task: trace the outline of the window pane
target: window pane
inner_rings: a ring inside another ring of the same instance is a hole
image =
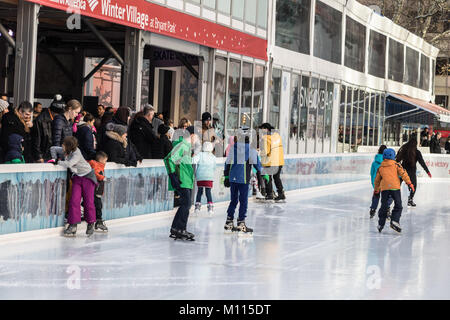
[[[305,76],[301,76],[302,82],[300,93],[300,116],[299,139],[299,148],[298,153],[306,153],[306,141],[307,127],[308,105],[308,95],[309,81],[309,77]]]
[[[325,100],[325,115],[324,142],[324,153],[329,153],[330,151],[331,145],[332,123],[333,96],[334,86],[333,82],[328,82],[327,84],[327,88]]]
[[[309,25],[310,17],[310,0],[280,0],[276,2],[276,45],[281,47],[301,53],[309,54],[309,35],[310,29]]]
[[[374,146],[378,145],[378,140],[379,116],[379,110],[380,112],[379,105],[380,101],[378,92],[377,94],[376,92],[374,100],[375,104],[375,105],[373,109],[374,111],[374,115],[373,134],[373,139],[372,146]]]
[[[265,70],[264,66],[259,65],[255,65],[254,86],[254,97],[252,117],[253,119],[253,128],[256,130],[262,123],[263,108],[264,96],[264,80],[265,76],[264,74]]]
[[[265,29],[267,28],[268,8],[268,0],[258,0],[258,11],[257,16],[258,22],[258,26]]]
[[[253,64],[245,62],[243,63],[242,82],[242,98],[240,116],[241,114],[241,126],[245,126],[250,127],[251,125],[251,114],[252,92],[252,86],[253,68]]]
[[[432,67],[431,71],[432,70],[431,74],[432,80],[431,86],[432,90],[432,95],[434,95],[435,80],[435,76],[436,72],[435,73],[436,67],[436,60],[433,59],[432,62]]]
[[[422,54],[421,57],[421,62],[420,71],[421,69],[420,76],[420,88],[424,90],[429,90],[429,86],[430,68],[430,61],[428,57]]]
[[[223,140],[224,137],[225,110],[226,81],[227,77],[226,74],[227,66],[227,62],[226,58],[216,57],[215,62],[214,94],[213,118],[218,119],[214,121],[214,125],[219,135]]]
[[[344,137],[345,117],[345,104],[346,98],[345,100],[346,91],[346,87],[341,85],[340,97],[339,112],[339,119],[338,140],[338,145],[337,152],[343,152],[344,144]]]
[[[278,69],[273,69],[272,76],[271,97],[269,109],[269,122],[274,128],[278,129],[279,125],[279,117],[280,103],[281,81],[281,76],[282,72]]]
[[[401,82],[403,81],[403,77],[404,55],[404,49],[402,44],[392,39],[389,39],[389,43],[388,72],[388,79],[396,81]]]
[[[366,92],[365,91],[365,95],[364,100],[365,100],[364,113],[364,122],[363,141],[363,145],[368,145],[369,137],[369,118],[370,112],[369,114],[370,104],[370,93]]]
[[[316,137],[316,148],[315,152],[318,153],[322,153],[323,151],[323,147],[324,125],[325,106],[326,92],[326,81],[324,80],[320,80],[319,87],[319,97],[317,113]]]
[[[419,62],[419,52],[408,47],[406,47],[406,56],[405,67],[406,65],[404,83],[416,87],[418,87],[419,81],[418,82]]]
[[[376,109],[375,100],[375,93],[371,93],[370,96],[370,108],[369,117],[368,140],[368,144],[369,146],[373,146],[374,144],[373,138],[374,134],[374,125],[375,121],[374,117],[375,113],[374,110]]]
[[[347,87],[346,106],[345,125],[345,129],[344,152],[350,152],[350,146],[352,142],[352,98],[353,88],[351,87]]]
[[[365,38],[366,28],[361,24],[347,16],[346,19],[346,28],[345,49],[345,53],[344,60],[345,66],[364,73],[365,67]]]
[[[223,13],[230,14],[231,10],[231,0],[221,0],[217,1],[217,6],[219,11]]]
[[[227,118],[227,132],[231,132],[230,130],[239,128],[238,127],[239,100],[240,88],[240,61],[235,60],[231,59],[229,67],[228,86],[228,95]]]
[[[316,4],[314,38],[314,56],[318,57],[325,60],[339,64],[341,64],[341,37],[342,13],[339,11],[317,0]]]
[[[364,91],[360,90],[358,90],[358,110],[357,131],[357,138],[356,145],[359,146],[363,144],[363,139],[364,119]]]
[[[232,16],[241,20],[243,20],[244,14],[244,0],[232,0]]]
[[[298,139],[299,114],[299,101],[300,79],[299,75],[293,74],[291,78],[291,93],[290,116],[289,139],[289,154],[293,154],[297,153]]]
[[[352,118],[351,122],[352,128],[351,149],[352,152],[357,152],[357,134],[358,126],[357,128],[358,122],[358,115],[359,117],[358,111],[359,113],[358,106],[358,91],[355,87],[353,91],[352,110]]]
[[[311,86],[308,92],[308,118],[307,141],[307,153],[315,153],[316,133],[317,115],[317,111],[319,99],[319,91],[318,93],[319,80],[316,78],[311,78]]]
[[[256,24],[256,19],[257,5],[257,1],[255,0],[246,0],[245,3],[245,18],[246,22],[252,24]]]
[[[385,77],[385,67],[386,45],[386,36],[385,36],[372,30],[370,31],[369,48],[368,71],[371,75],[383,78]]]
[[[203,0],[202,3],[203,1],[203,5],[213,9],[215,9],[216,5],[215,7],[216,1],[214,0]]]

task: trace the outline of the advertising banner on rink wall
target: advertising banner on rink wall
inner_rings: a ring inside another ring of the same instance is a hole
[[[64,225],[64,217],[66,209],[67,171],[58,166],[35,164],[25,164],[23,165],[0,165],[0,235],[42,229],[60,227]],[[156,160],[144,160],[143,164],[136,168],[108,163],[105,172],[105,193],[103,197],[103,216],[105,220],[117,219],[172,210],[174,202],[174,193],[168,191],[168,177],[162,161]],[[375,154],[333,154],[328,155],[286,155],[281,179],[286,190],[293,190],[346,182],[365,181],[370,185],[370,167]],[[434,178],[450,178],[450,156],[425,154],[424,158]],[[214,202],[230,201],[230,190],[223,185],[224,159],[218,159],[212,193]],[[428,177],[420,166],[418,166],[418,177]]]
[[[42,5],[65,11],[69,14],[77,14],[111,22],[176,38],[206,46],[236,53],[260,59],[267,60],[267,41],[263,39],[199,18],[142,0],[26,0]]]

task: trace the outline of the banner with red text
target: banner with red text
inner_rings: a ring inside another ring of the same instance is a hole
[[[78,13],[82,15],[160,34],[188,41],[209,47],[240,54],[260,59],[267,60],[267,40],[260,38],[211,22],[155,4],[142,0],[26,0],[35,3],[65,11],[70,14]]]

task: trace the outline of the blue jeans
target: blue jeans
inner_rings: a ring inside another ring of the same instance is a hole
[[[246,217],[248,205],[249,184],[245,184],[235,183],[230,182],[231,196],[231,201],[228,208],[227,213],[228,215],[228,219],[233,220],[234,218],[235,210],[239,201],[240,204],[239,209],[239,216],[238,221],[244,221]]]
[[[205,189],[206,196],[208,204],[213,202],[212,197],[211,188],[202,187],[198,187],[198,190],[196,200],[197,203],[201,203],[201,201],[203,194],[203,189]]]
[[[372,196],[372,203],[370,207],[371,209],[376,210],[378,206],[380,198],[380,194],[377,194]],[[388,207],[390,207],[393,201],[392,197],[389,197],[388,200]]]
[[[401,194],[400,190],[386,190],[381,192],[381,206],[378,213],[379,219],[379,225],[384,227],[387,215],[387,211],[389,207],[389,198],[392,198],[394,202],[394,208],[391,215],[391,221],[399,223],[401,215],[402,209]]]

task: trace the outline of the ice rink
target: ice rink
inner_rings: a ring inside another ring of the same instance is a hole
[[[417,209],[407,209],[405,188],[402,193],[404,208],[401,221],[404,234],[398,235],[387,226],[380,235],[376,229],[377,219],[369,220],[369,208],[372,189],[369,183],[356,183],[296,191],[287,194],[288,203],[271,205],[250,202],[247,224],[256,230],[251,239],[223,233],[226,205],[217,206],[215,215],[209,218],[204,210],[199,217],[190,217],[188,231],[195,233],[197,242],[174,241],[168,237],[172,217],[166,215],[150,218],[132,219],[128,222],[109,222],[110,232],[87,238],[85,234],[86,224],[79,226],[76,239],[64,238],[55,234],[13,240],[9,237],[0,237],[0,299],[75,299],[79,300],[102,299],[228,299],[450,299],[450,183],[443,180],[420,180],[416,197]]]

